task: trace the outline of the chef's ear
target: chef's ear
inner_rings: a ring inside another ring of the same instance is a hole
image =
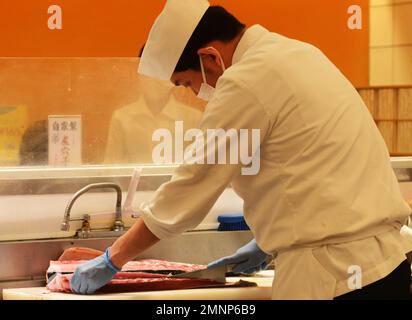
[[[197,51],[198,55],[202,58],[203,61],[207,59],[206,58],[210,59],[217,65],[221,67],[222,65],[222,61],[219,53],[215,48],[211,47],[207,47],[205,48],[201,48]]]

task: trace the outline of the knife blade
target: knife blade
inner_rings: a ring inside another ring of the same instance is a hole
[[[226,281],[226,274],[228,271],[228,267],[227,265],[223,265],[216,268],[210,269],[204,269],[196,271],[179,274],[173,275],[169,277],[172,278],[178,278],[199,279],[205,279],[215,281],[221,283],[225,283]]]
[[[215,281],[221,283],[226,283],[226,276],[233,275],[233,270],[236,266],[234,263],[229,265],[223,265],[216,268],[210,269],[209,268],[196,271],[171,275],[170,278],[179,278],[200,279],[205,279]],[[270,254],[265,261],[268,266],[274,261],[274,256]]]

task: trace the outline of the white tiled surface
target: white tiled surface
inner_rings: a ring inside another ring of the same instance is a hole
[[[373,6],[388,5],[390,5],[395,1],[391,0],[370,0],[370,4],[373,8]]]
[[[370,63],[371,67],[370,72],[370,81],[372,85],[382,85],[393,82],[393,49],[390,47],[378,47],[374,48],[371,48],[370,53]]]
[[[370,23],[371,27],[370,34],[370,85],[412,85],[412,0],[370,0]]]
[[[402,47],[394,47],[393,52],[393,85],[407,85],[412,84],[412,45],[408,46]]]
[[[393,46],[393,24],[393,6],[378,6],[371,9],[370,16],[370,47],[387,46]]]
[[[410,2],[400,5],[393,6],[393,41],[394,45],[412,45],[412,0]]]

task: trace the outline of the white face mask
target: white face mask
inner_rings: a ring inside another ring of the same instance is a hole
[[[215,88],[211,86],[207,83],[206,76],[203,64],[202,58],[199,56],[201,69],[203,79],[203,83],[201,85],[199,92],[197,96],[201,99],[206,101],[210,101],[212,98],[215,92]],[[221,61],[221,65],[224,73],[226,69],[224,63],[224,62],[220,54],[219,53],[219,57]]]

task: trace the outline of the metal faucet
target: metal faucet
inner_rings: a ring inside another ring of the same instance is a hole
[[[61,231],[70,231],[70,221],[83,221],[82,232],[86,233],[90,232],[90,223],[89,225],[90,215],[85,215],[83,219],[70,219],[70,213],[72,208],[76,200],[82,195],[93,189],[108,189],[106,188],[114,189],[117,193],[115,220],[112,231],[119,232],[124,230],[124,224],[122,220],[122,207],[121,209],[122,201],[122,192],[120,186],[116,184],[112,183],[98,183],[94,184],[91,184],[78,191],[73,197],[68,204],[66,208],[63,221],[61,225]]]

